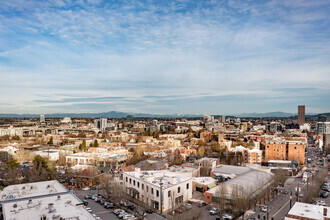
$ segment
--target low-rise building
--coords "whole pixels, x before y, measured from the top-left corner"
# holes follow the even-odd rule
[[[201,177],[202,176],[210,176],[211,171],[219,164],[219,159],[217,158],[209,158],[205,157],[198,160],[194,160],[196,161],[194,162],[196,166],[200,166]]]
[[[330,207],[327,207],[310,204],[298,202],[296,202],[290,210],[285,216],[285,220],[297,220],[295,219],[304,220],[312,220],[310,219],[317,220],[329,220],[330,218]]]
[[[198,191],[203,193],[214,187],[216,187],[217,182],[214,178],[210,177],[195,177],[197,178],[193,178],[192,182],[193,188],[194,191]]]
[[[143,202],[145,204],[158,210],[161,210],[165,212],[172,210],[188,200],[192,197],[192,178],[184,176],[180,176],[175,173],[166,170],[156,171],[141,171],[137,169],[133,172],[123,172],[123,178],[124,184],[126,191],[131,197]]]
[[[6,187],[0,194],[0,202],[2,206],[3,220],[20,219],[80,219],[93,220],[94,218],[83,206],[83,204],[81,200],[73,194],[67,191],[64,186],[57,181],[48,181],[13,185]]]

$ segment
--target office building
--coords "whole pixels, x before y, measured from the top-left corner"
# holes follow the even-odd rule
[[[326,133],[324,134],[323,135],[323,151],[325,154],[329,154],[330,152],[330,133]]]
[[[40,123],[44,123],[45,121],[45,115],[41,114],[43,115],[40,115]]]
[[[305,105],[299,105],[298,108],[298,124],[301,125],[305,124]]]
[[[94,122],[94,127],[102,131],[104,131],[108,126],[107,122],[107,118],[102,118],[100,119],[95,119]]]
[[[330,133],[330,122],[317,122],[317,135],[321,135],[325,133]]]

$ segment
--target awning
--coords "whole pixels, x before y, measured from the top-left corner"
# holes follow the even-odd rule
[[[214,183],[212,183],[208,185],[209,190],[210,189],[216,186],[216,184]]]

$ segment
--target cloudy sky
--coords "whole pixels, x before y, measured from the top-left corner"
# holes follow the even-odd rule
[[[298,104],[306,104],[306,113],[330,112],[330,0],[276,0],[272,1],[232,0],[212,0],[208,1],[192,0],[159,0],[155,1],[123,0],[0,0],[0,113],[44,113],[67,112],[103,112],[112,110],[129,112],[162,113],[234,114],[246,112],[269,112],[273,111],[296,112]]]

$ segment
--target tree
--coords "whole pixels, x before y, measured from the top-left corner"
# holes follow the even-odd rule
[[[222,183],[215,194],[216,201],[217,203],[218,213],[220,217],[220,219],[225,212],[227,197],[227,190],[224,184],[223,185]]]
[[[199,146],[197,149],[197,154],[202,157],[204,156],[205,152],[205,147],[203,146]]]
[[[87,140],[83,140],[82,143],[83,144],[80,144],[79,148],[82,152],[83,151],[87,150],[86,141]]]
[[[248,207],[250,202],[249,197],[241,190],[245,190],[244,189],[238,186],[234,186],[234,187],[231,194],[231,200],[233,207],[233,212],[235,217],[237,218],[242,215],[244,216],[245,212],[245,209],[246,211]]]
[[[31,167],[27,176],[27,181],[30,182],[43,181],[47,180],[56,179],[57,177],[57,172],[54,163],[47,160],[39,155],[36,155],[33,161],[33,166]]]
[[[53,138],[52,135],[48,143],[46,144],[53,145]]]
[[[93,147],[97,148],[95,147],[99,147],[98,141],[96,140],[95,139],[93,146]]]
[[[12,169],[16,169],[20,167],[20,164],[16,161],[18,160],[9,160],[11,161],[7,161],[6,166],[6,170]]]

